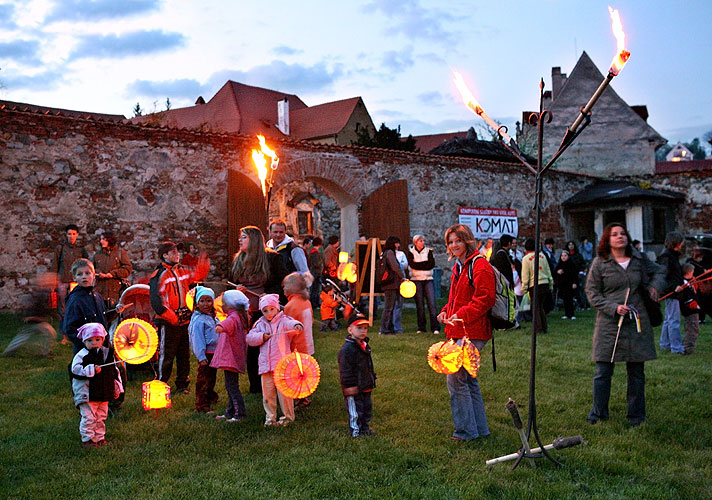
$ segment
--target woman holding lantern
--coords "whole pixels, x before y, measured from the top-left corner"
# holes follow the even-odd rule
[[[457,260],[453,267],[448,301],[437,318],[439,322],[445,325],[445,332],[448,339],[455,339],[459,346],[463,340],[466,336],[480,351],[492,336],[492,328],[487,314],[495,302],[495,277],[491,266],[485,258],[479,258],[475,239],[469,227],[461,224],[455,224],[445,231],[445,243],[450,259]],[[466,441],[489,435],[484,404],[477,380],[462,366],[457,372],[447,375],[447,384],[455,430],[450,439],[459,442]]]
[[[246,295],[250,302],[248,312],[251,327],[262,315],[259,308],[259,297],[264,294],[278,294],[281,303],[286,303],[281,284],[288,273],[282,257],[276,252],[266,247],[262,232],[255,226],[244,226],[240,231],[238,251],[233,260],[230,272],[230,281],[237,285],[237,289]],[[261,393],[261,378],[258,372],[259,347],[249,346],[247,354],[247,370],[250,383],[250,393]]]

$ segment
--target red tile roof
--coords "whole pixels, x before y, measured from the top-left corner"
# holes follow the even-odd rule
[[[293,136],[298,139],[311,139],[334,135],[341,131],[346,125],[349,119],[352,115],[357,105],[361,100],[360,96],[347,99],[325,103],[320,105],[294,110],[290,107],[290,131]]]
[[[109,114],[70,110],[64,109],[10,101],[0,100],[0,109],[5,109],[30,112],[51,115],[65,116],[79,118],[105,120],[115,122],[123,122],[127,118],[123,115]]]
[[[666,174],[686,172],[698,172],[703,171],[712,173],[712,159],[706,159],[704,160],[693,160],[673,162],[673,161],[656,162],[655,171],[656,174]]]
[[[458,132],[436,134],[416,136],[412,137],[416,140],[415,148],[422,153],[429,153],[431,150],[456,137],[467,137],[467,131],[462,131]]]

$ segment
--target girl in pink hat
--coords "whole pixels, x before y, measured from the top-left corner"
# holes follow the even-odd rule
[[[280,359],[291,352],[290,347],[291,339],[298,335],[303,335],[303,324],[285,315],[280,309],[279,297],[276,293],[260,296],[259,307],[263,316],[257,320],[247,336],[247,343],[251,346],[259,346],[260,350],[258,363],[261,379],[263,398],[263,405],[266,413],[265,426],[286,425],[294,421],[294,408],[293,399],[286,397],[277,391],[273,378],[273,372]],[[277,421],[277,398],[284,415]]]

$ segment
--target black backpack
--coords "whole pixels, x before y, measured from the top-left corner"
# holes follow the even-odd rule
[[[375,280],[377,284],[381,285],[388,284],[392,282],[394,277],[394,273],[390,270],[385,255],[385,251],[380,254],[377,258],[375,264]]]

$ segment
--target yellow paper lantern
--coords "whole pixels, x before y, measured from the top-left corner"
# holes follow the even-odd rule
[[[416,285],[412,281],[408,280],[404,280],[400,285],[400,294],[405,298],[411,298],[415,295],[416,291]]]
[[[186,307],[192,311],[194,310],[194,299],[197,287],[193,287],[195,288],[192,288],[186,293],[185,300]]]
[[[338,259],[339,263],[347,263],[349,260],[349,256],[347,252],[339,252],[339,254]]]
[[[142,403],[145,410],[171,408],[170,385],[158,380],[142,383]]]
[[[462,348],[451,339],[447,341],[442,341],[434,344],[429,348],[428,353],[427,360],[432,369],[439,373],[446,374],[451,374],[455,373],[462,367],[463,359],[463,353]]]
[[[337,278],[342,281],[347,281],[350,283],[354,283],[358,280],[357,271],[357,267],[355,263],[340,263],[337,272]]]
[[[223,296],[221,293],[214,301],[214,305],[216,316],[219,321],[223,321],[227,318],[227,314],[223,311]]]

